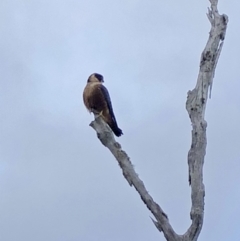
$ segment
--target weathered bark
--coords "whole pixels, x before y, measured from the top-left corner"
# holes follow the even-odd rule
[[[206,134],[207,123],[204,118],[208,95],[209,88],[211,97],[212,84],[216,66],[221,52],[225,37],[228,20],[227,15],[219,15],[217,7],[218,0],[210,0],[211,4],[211,9],[208,9],[208,18],[211,24],[211,28],[208,41],[201,55],[200,68],[196,86],[193,90],[188,92],[186,106],[192,125],[192,143],[188,155],[189,177],[189,183],[191,186],[191,192],[192,206],[190,215],[192,222],[190,227],[184,236],[189,240],[197,240],[203,225],[204,209],[204,202],[205,190],[203,182],[203,167],[206,150],[207,141]]]
[[[134,169],[129,157],[126,152],[121,149],[121,145],[117,142],[115,140],[111,130],[108,126],[102,119],[101,117],[95,117],[95,121],[94,121],[89,125],[96,130],[98,137],[104,146],[106,146],[112,153],[117,160],[119,165],[121,168],[124,176],[128,182],[130,186],[134,186],[134,187],[139,194],[141,198],[151,212],[154,216],[157,221],[153,220],[155,225],[159,231],[163,231],[164,234],[167,240],[171,241],[172,240],[177,240],[177,235],[174,231],[169,223],[167,216],[160,207],[153,199],[149,194],[144,185],[144,184],[138,176]]]
[[[180,235],[176,234],[169,222],[167,216],[161,208],[148,193],[143,183],[134,169],[127,154],[121,149],[121,145],[117,142],[115,140],[110,128],[108,126],[100,117],[95,116],[95,120],[89,125],[96,130],[98,137],[104,146],[108,148],[116,158],[129,185],[134,187],[147,207],[152,213],[156,220],[152,220],[159,231],[162,231],[167,241],[193,241],[197,240],[202,228],[204,213],[204,199],[205,191],[203,181],[203,167],[206,150],[207,141],[206,136],[206,130],[207,124],[204,119],[209,87],[211,93],[212,83],[217,62],[222,48],[227,26],[228,18],[226,15],[219,15],[217,8],[218,0],[210,0],[211,6],[207,15],[211,25],[211,29],[206,46],[202,53],[199,73],[196,86],[193,90],[188,92],[186,106],[192,125],[192,142],[190,150],[188,154],[189,178],[189,182],[191,186],[191,194],[192,206],[190,215],[192,223],[187,231],[184,235]]]

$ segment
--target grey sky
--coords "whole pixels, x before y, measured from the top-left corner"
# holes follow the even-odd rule
[[[57,0],[39,1],[3,0],[0,4],[0,105],[1,111],[0,142],[0,241],[114,241],[131,240],[146,241],[165,240],[162,234],[158,232],[151,222],[149,212],[140,200],[134,189],[129,187],[111,153],[99,143],[94,132],[88,125],[94,117],[87,113],[82,101],[82,92],[89,75],[95,71],[104,75],[106,86],[110,92],[117,121],[124,134],[119,140],[124,150],[128,152],[137,171],[152,195],[168,215],[171,223],[178,233],[184,233],[189,226],[190,190],[188,183],[187,153],[190,147],[190,123],[185,107],[187,91],[193,88],[197,78],[200,56],[208,37],[210,25],[205,14],[209,5],[208,1],[170,0],[156,1],[131,0],[113,1],[108,0],[96,1]],[[208,143],[204,169],[204,182],[206,190],[204,226],[199,240],[236,241],[240,240],[240,187],[240,143],[239,138],[240,70],[239,65],[240,47],[239,16],[240,2],[219,0],[219,11],[228,15],[230,20],[225,43],[217,68],[213,86],[212,98],[208,103],[206,117],[208,124]]]

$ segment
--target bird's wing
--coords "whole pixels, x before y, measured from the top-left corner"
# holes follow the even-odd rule
[[[114,114],[111,101],[109,93],[107,89],[104,85],[101,85],[99,86],[103,96],[107,105],[108,110],[112,120],[113,121],[116,123],[115,115]]]

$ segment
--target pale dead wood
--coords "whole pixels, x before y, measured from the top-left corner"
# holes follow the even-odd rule
[[[208,96],[208,90],[210,90],[210,97],[211,95],[212,85],[216,67],[222,48],[225,37],[228,20],[227,15],[219,15],[217,7],[218,0],[210,0],[211,6],[207,15],[211,25],[211,29],[209,34],[209,38],[201,56],[200,67],[197,83],[194,89],[188,92],[186,106],[192,125],[192,143],[188,154],[189,176],[189,182],[191,186],[191,192],[192,206],[190,215],[192,222],[191,226],[184,235],[184,240],[197,240],[202,228],[204,213],[204,202],[205,190],[203,182],[203,167],[206,150],[207,141],[206,134],[207,123],[204,118],[205,116],[205,112]]]
[[[180,235],[176,234],[169,222],[167,216],[161,208],[148,193],[143,183],[134,169],[129,157],[126,152],[122,150],[121,145],[117,142],[115,140],[111,130],[105,122],[99,117],[95,116],[95,120],[89,125],[94,128],[102,144],[108,148],[114,156],[122,170],[123,174],[130,186],[133,186],[139,194],[142,200],[153,215],[156,220],[151,219],[159,231],[162,231],[167,241],[193,241],[197,240],[202,228],[204,213],[204,199],[205,191],[203,181],[203,167],[206,150],[207,141],[206,136],[206,130],[207,124],[204,119],[209,87],[211,93],[212,83],[217,62],[221,52],[228,22],[228,17],[225,15],[219,15],[217,8],[218,0],[210,0],[211,6],[207,15],[211,25],[211,29],[207,43],[201,57],[200,68],[196,86],[193,90],[188,92],[188,96],[186,106],[192,125],[192,142],[190,150],[188,154],[189,176],[189,182],[191,186],[191,192],[192,206],[190,215],[192,222],[192,224],[184,235]]]
[[[121,145],[117,142],[116,142],[111,130],[108,126],[102,119],[101,117],[95,117],[95,120],[89,125],[96,130],[98,137],[104,146],[106,146],[111,152],[113,154],[122,170],[123,175],[128,182],[130,186],[134,186],[134,187],[139,194],[142,200],[154,216],[157,221],[153,220],[155,225],[159,231],[163,231],[164,234],[167,240],[171,241],[172,240],[177,240],[177,235],[174,231],[169,223],[167,216],[163,211],[159,205],[155,202],[146,189],[144,184],[141,180],[138,175],[135,171],[129,157],[126,152],[122,150]]]

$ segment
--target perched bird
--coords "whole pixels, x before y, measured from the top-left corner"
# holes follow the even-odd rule
[[[104,85],[102,84],[104,81],[103,76],[99,74],[95,73],[93,73],[93,74],[89,76],[86,87],[85,88],[83,92],[83,100],[86,107],[90,113],[92,112],[101,116],[103,119],[110,127],[116,136],[120,137],[123,133],[122,130],[118,127],[113,110],[110,97],[108,91]]]

